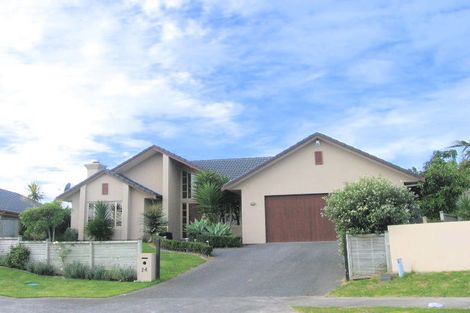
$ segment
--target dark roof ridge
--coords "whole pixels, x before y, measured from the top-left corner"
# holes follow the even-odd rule
[[[227,158],[207,159],[190,160],[192,161],[190,162],[194,162],[211,161],[216,161],[233,160],[238,160],[255,159],[270,159],[273,157],[271,156],[262,156],[258,157],[245,157]]]

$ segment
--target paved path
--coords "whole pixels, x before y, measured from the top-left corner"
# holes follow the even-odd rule
[[[336,242],[272,244],[252,245],[241,248],[215,250],[215,258],[203,265],[168,282],[137,292],[133,296],[140,299],[160,297],[165,298],[230,297],[259,296],[300,296],[323,295],[339,285],[344,276],[344,266],[341,258],[338,254],[338,248]]]
[[[0,297],[0,312],[5,313],[57,313],[61,312],[92,313],[108,312],[117,313],[131,312],[136,313],[205,313],[209,312],[222,313],[262,313],[266,312],[273,313],[293,313],[292,306],[382,306],[405,307],[420,307],[425,308],[429,302],[439,302],[450,308],[470,308],[470,298],[337,298],[315,297],[244,297],[188,298],[170,298],[142,299],[138,301],[130,295],[106,299],[15,299]]]

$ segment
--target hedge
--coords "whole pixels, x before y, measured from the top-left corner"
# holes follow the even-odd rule
[[[200,242],[182,241],[175,240],[161,239],[161,248],[163,249],[175,251],[190,252],[196,253],[208,256],[212,254],[213,247],[205,243]]]
[[[201,234],[196,236],[194,237],[196,238],[191,238],[190,240],[204,243],[208,243],[211,247],[216,248],[221,248],[240,247],[242,246],[242,242],[241,237],[227,236],[216,236],[205,234]]]

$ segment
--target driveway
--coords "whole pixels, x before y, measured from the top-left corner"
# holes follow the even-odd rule
[[[338,256],[337,244],[333,242],[299,243],[255,245],[237,249],[221,249],[214,252],[215,257],[207,263],[172,280],[134,293],[105,299],[63,299],[57,298],[19,299],[0,297],[0,312],[5,313],[57,313],[64,312],[87,313],[107,312],[120,313],[132,312],[153,313],[176,312],[184,313],[215,312],[221,313],[244,312],[267,312],[274,313],[293,312],[290,306],[305,304],[331,305],[331,298],[307,297],[314,295],[323,295],[340,283],[344,273],[342,258]]]
[[[339,284],[344,276],[344,266],[341,258],[338,254],[338,247],[336,242],[310,242],[306,243],[293,243],[253,245],[235,249],[217,249],[214,254],[215,258],[203,265],[170,281],[135,293],[131,296],[141,298],[180,298],[219,297],[300,296],[323,295]]]

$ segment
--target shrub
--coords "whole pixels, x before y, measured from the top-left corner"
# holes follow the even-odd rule
[[[470,220],[470,196],[464,194],[460,196],[456,204],[457,208],[456,212],[458,216],[464,220]]]
[[[95,217],[88,222],[85,229],[88,236],[93,239],[99,241],[110,240],[113,234],[113,222],[107,202],[99,201],[94,204]]]
[[[240,237],[228,236],[214,236],[205,234],[194,237],[190,239],[198,242],[207,243],[212,247],[215,248],[220,248],[241,247],[242,245],[242,241]]]
[[[221,223],[217,223],[215,224],[211,224],[207,225],[206,230],[209,235],[214,236],[229,236],[233,233],[231,233],[231,229],[229,225]]]
[[[115,281],[126,281],[131,282],[136,280],[137,278],[137,274],[135,269],[129,268],[125,268],[115,267],[108,271],[108,280]]]
[[[95,268],[91,268],[88,266],[75,261],[74,263],[68,264],[64,267],[64,276],[68,278],[95,280],[127,281],[132,281],[136,280],[137,276],[136,270],[131,268],[123,268],[115,267],[110,270],[106,270],[103,266],[96,266]]]
[[[195,237],[199,235],[201,235],[207,232],[207,227],[209,224],[205,219],[197,220],[197,219],[188,225],[186,225],[186,232],[189,237]]]
[[[96,266],[93,270],[93,272],[92,279],[97,280],[110,280],[109,277],[110,276],[107,270],[102,266]]]
[[[200,254],[208,256],[211,255],[213,248],[209,245],[205,243],[199,242],[189,242],[183,241],[171,240],[161,239],[161,248],[163,249],[177,251],[187,252],[191,252]]]
[[[88,266],[80,263],[76,261],[73,262],[64,266],[64,277],[68,278],[83,279],[89,279],[93,278],[93,274],[91,268]]]
[[[32,273],[40,275],[52,276],[56,273],[55,269],[53,265],[42,262],[29,262],[26,266],[26,270]]]
[[[7,259],[7,255],[0,255],[0,266],[4,266],[6,267],[8,266]]]
[[[339,237],[341,248],[344,248],[344,238],[346,233],[355,234],[382,233],[387,230],[388,225],[409,223],[412,216],[412,212],[417,212],[418,206],[414,195],[404,187],[396,186],[384,179],[380,178],[362,178],[354,183],[348,184],[343,189],[333,193],[326,197],[326,205],[323,212],[324,215],[335,223],[337,233]]]
[[[64,233],[59,236],[58,237],[58,241],[67,241],[65,242],[72,241],[78,241],[78,231],[75,229],[71,228],[67,228],[64,232]]]
[[[148,236],[152,237],[157,234],[166,230],[166,226],[167,224],[165,220],[164,221],[164,216],[161,205],[160,203],[149,206],[149,207],[145,209],[144,214],[144,233]]]
[[[20,244],[19,245],[12,247],[11,248],[9,253],[7,254],[6,263],[8,267],[16,268],[21,269],[25,269],[28,262],[29,261],[30,251],[28,248]]]

